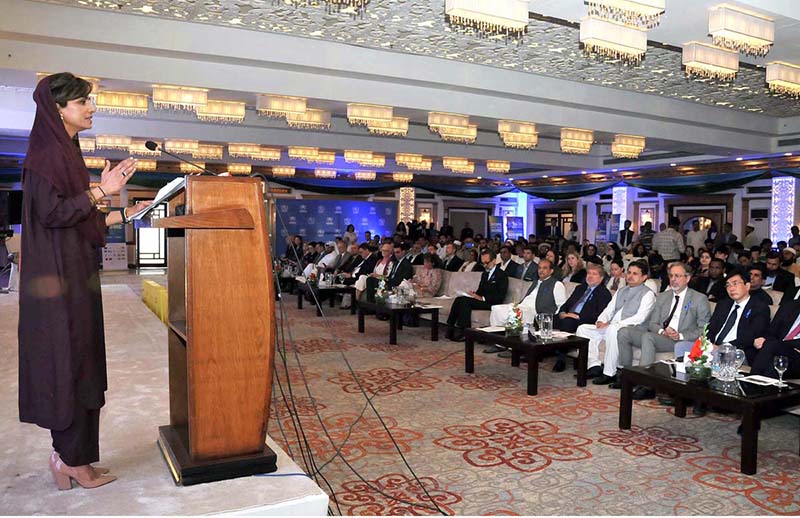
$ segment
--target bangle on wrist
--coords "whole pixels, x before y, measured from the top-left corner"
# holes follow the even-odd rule
[[[90,188],[89,190],[85,191],[89,199],[92,206],[96,206],[98,202],[97,198],[94,195],[91,190]]]
[[[122,223],[125,224],[129,223],[129,220],[126,214],[126,208],[121,208],[119,209],[122,219]]]
[[[102,193],[103,197],[106,197],[107,195],[105,191],[104,191],[100,185],[97,186],[97,187],[100,191]]]

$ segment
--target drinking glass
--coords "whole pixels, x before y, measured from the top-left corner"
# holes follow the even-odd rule
[[[774,369],[778,372],[779,376],[779,382],[776,386],[780,387],[784,387],[789,386],[782,381],[783,373],[787,370],[788,366],[788,358],[785,356],[775,356],[773,361]]]
[[[552,338],[553,322],[553,314],[541,314],[541,331],[543,339],[548,340]]]
[[[739,349],[738,348],[735,352],[735,363],[737,376],[738,376],[739,370],[742,366],[745,360],[745,354],[743,350]]]

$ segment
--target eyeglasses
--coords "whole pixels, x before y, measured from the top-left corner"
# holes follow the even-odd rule
[[[730,288],[735,287],[741,285],[745,285],[745,283],[741,281],[733,281],[729,282],[726,282],[725,286],[726,288]]]

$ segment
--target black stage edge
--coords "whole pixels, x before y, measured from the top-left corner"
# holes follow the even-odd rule
[[[277,471],[277,455],[266,444],[262,453],[202,461],[192,461],[186,446],[188,442],[188,427],[160,426],[159,432],[158,446],[169,468],[175,484],[186,486],[272,472]]]

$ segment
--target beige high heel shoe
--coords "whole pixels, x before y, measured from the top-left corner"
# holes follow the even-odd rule
[[[111,469],[105,467],[97,466],[90,466],[96,475],[103,475],[109,473]],[[54,464],[60,457],[57,452],[51,452],[51,459]]]
[[[49,464],[54,481],[59,490],[68,490],[72,488],[72,480],[74,480],[82,487],[86,489],[96,488],[107,484],[117,479],[117,476],[104,475],[93,478],[88,477],[85,473],[80,473],[76,468],[66,465],[60,458],[56,452],[50,457]]]

